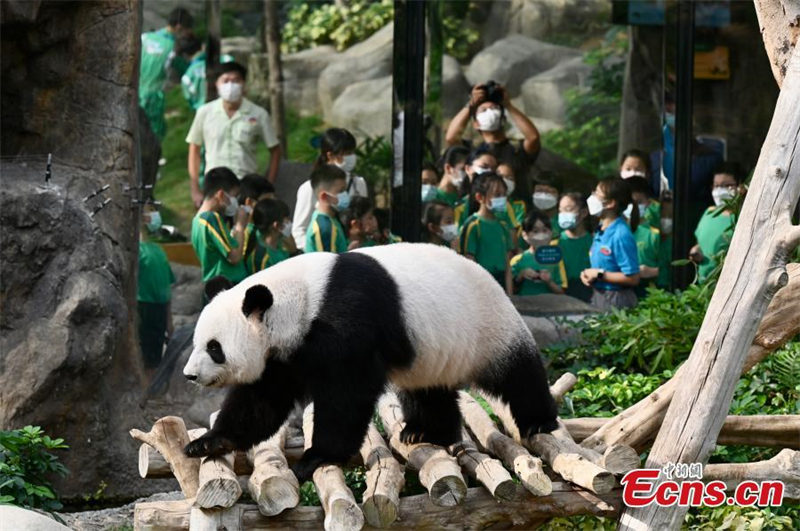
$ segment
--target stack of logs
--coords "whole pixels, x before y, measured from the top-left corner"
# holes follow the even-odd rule
[[[143,478],[176,476],[186,500],[138,503],[135,510],[135,529],[191,530],[294,528],[298,529],[435,528],[536,527],[553,517],[583,514],[614,516],[622,509],[618,478],[640,465],[638,449],[616,441],[603,445],[577,443],[590,439],[612,419],[562,419],[558,431],[521,440],[507,408],[485,396],[506,430],[502,432],[474,397],[462,391],[460,405],[465,425],[462,442],[445,449],[428,443],[404,444],[398,439],[404,423],[397,397],[392,392],[384,395],[377,406],[387,439],[371,424],[359,455],[366,470],[366,487],[360,507],[346,484],[342,468],[329,465],[319,467],[312,476],[322,507],[296,507],[300,499],[298,481],[288,467],[310,445],[313,428],[313,404],[304,410],[302,434],[287,426],[245,454],[240,452],[220,458],[188,459],[181,449],[205,429],[187,431],[180,417],[166,417],[157,421],[149,433],[131,429],[131,435],[142,442],[138,467]],[[787,484],[786,497],[800,498],[800,453],[787,449],[767,462],[738,465],[707,465],[703,477],[725,480],[731,488],[744,479],[781,479]],[[800,416],[730,418],[722,432],[720,443],[753,440],[753,433],[768,424],[775,437],[757,444],[800,448]],[[399,498],[405,481],[404,464],[418,472],[420,482],[429,494]],[[550,390],[558,401],[575,383],[575,376],[566,373]],[[246,488],[255,503],[236,503]],[[462,471],[482,487],[468,489]]]

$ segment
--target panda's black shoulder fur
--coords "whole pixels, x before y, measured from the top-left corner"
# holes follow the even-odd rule
[[[329,274],[322,302],[304,342],[306,346],[327,351],[340,347],[347,352],[378,354],[387,369],[409,367],[413,361],[414,353],[405,322],[400,291],[395,281],[385,268],[375,259],[362,253],[345,253],[337,256]],[[333,337],[343,344],[337,345],[328,343]]]

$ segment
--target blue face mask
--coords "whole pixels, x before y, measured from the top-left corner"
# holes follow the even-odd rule
[[[507,201],[506,197],[496,197],[491,199],[490,206],[490,210],[497,212],[501,212],[505,210]]]
[[[421,198],[422,202],[427,202],[431,201],[436,198],[437,189],[436,186],[429,184],[423,184],[421,188]]]
[[[675,114],[671,113],[665,113],[664,120],[665,118],[665,124],[669,127],[674,130],[675,126]]]
[[[155,232],[159,230],[162,226],[162,222],[160,212],[154,211],[149,213],[149,220],[146,226],[150,232]]]
[[[344,210],[348,208],[350,204],[350,194],[346,191],[337,194],[338,203],[332,206],[338,210]]]

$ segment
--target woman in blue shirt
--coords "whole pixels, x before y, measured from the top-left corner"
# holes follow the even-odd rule
[[[581,273],[581,280],[584,284],[593,288],[591,304],[602,310],[633,307],[637,304],[638,300],[633,288],[639,284],[640,278],[636,243],[632,233],[639,223],[639,213],[637,208],[632,209],[630,228],[621,214],[632,201],[630,188],[624,180],[618,177],[613,177],[601,180],[587,202],[590,215],[599,217],[599,226],[590,249],[590,267]]]

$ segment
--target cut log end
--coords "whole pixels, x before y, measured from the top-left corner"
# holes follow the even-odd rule
[[[617,476],[621,476],[632,470],[636,469],[641,465],[638,453],[634,449],[629,446],[620,444],[615,444],[608,447],[604,453],[602,459],[602,467]]]
[[[296,507],[300,501],[297,480],[293,483],[285,478],[273,476],[265,479],[259,486],[258,491],[260,494],[256,502],[257,502],[260,513],[266,516],[274,516],[279,514],[285,510]]]
[[[551,479],[543,472],[540,460],[536,459],[531,456],[522,454],[516,457],[513,463],[515,473],[525,488],[535,496],[546,496],[551,494],[553,489]]]
[[[371,527],[384,528],[388,527],[397,519],[398,513],[398,506],[397,502],[384,495],[375,495],[363,502],[363,513],[366,521]]]
[[[439,477],[430,487],[429,492],[431,502],[435,505],[443,507],[453,507],[461,504],[466,496],[467,489],[462,477],[453,475]]]
[[[324,524],[325,530],[345,531],[352,530],[357,531],[363,528],[364,524],[364,516],[361,510],[353,500],[342,498],[338,498],[331,502],[329,510],[326,514]]]

